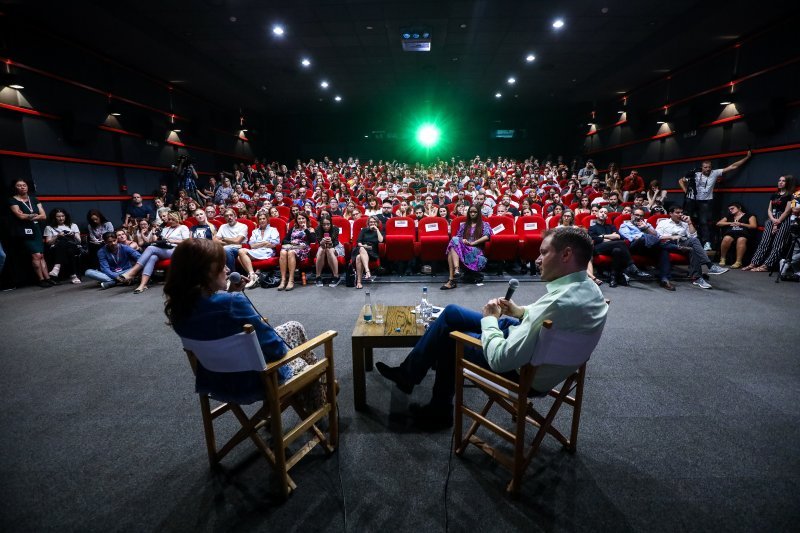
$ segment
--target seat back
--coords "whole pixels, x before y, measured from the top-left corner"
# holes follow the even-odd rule
[[[339,230],[339,242],[346,246],[350,244],[352,239],[351,222],[339,216],[335,216],[331,219],[334,226],[336,226]]]
[[[509,236],[514,235],[515,229],[514,218],[511,216],[504,216],[490,216],[487,221],[492,229],[492,236],[499,235],[505,235]]]
[[[596,332],[585,333],[542,327],[539,332],[539,337],[530,362],[534,367],[547,364],[565,366],[578,367],[588,360],[602,336],[603,328],[598,328]]]
[[[393,217],[387,220],[386,225],[385,232],[387,236],[394,235],[409,235],[413,237],[415,236],[415,220],[411,217]]]
[[[209,371],[224,373],[250,371],[263,371],[266,367],[265,360],[254,329],[250,326],[250,331],[241,333],[215,340],[202,341],[181,337],[184,349],[193,353],[202,366]]]
[[[545,230],[545,221],[541,216],[535,215],[519,216],[515,224],[516,234],[522,237],[534,236],[541,235]]]
[[[441,217],[424,217],[419,221],[418,230],[418,237],[420,238],[434,236],[441,236],[448,237],[448,224],[447,220]]]

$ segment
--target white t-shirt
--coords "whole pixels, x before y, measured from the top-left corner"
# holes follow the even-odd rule
[[[687,198],[699,200],[709,200],[713,199],[713,191],[716,181],[723,173],[722,169],[713,169],[708,177],[700,172],[695,173],[695,184],[697,193],[696,198],[690,190],[686,193]]]
[[[241,236],[247,239],[248,227],[243,223],[237,221],[233,227],[229,223],[224,224],[218,229],[217,234],[220,238],[226,238],[224,239],[235,238]],[[235,246],[239,247],[241,245],[227,244],[224,246]]]
[[[63,234],[64,230],[72,233],[72,237],[77,241],[75,242],[80,242],[80,233],[79,229],[77,225],[73,223],[70,227],[62,224],[54,228],[50,226],[46,226],[43,234],[45,238],[54,237]]]

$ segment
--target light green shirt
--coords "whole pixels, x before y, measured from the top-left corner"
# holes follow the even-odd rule
[[[600,290],[594,282],[589,280],[585,270],[560,277],[546,285],[547,293],[534,303],[526,307],[519,325],[510,327],[508,337],[504,338],[496,317],[490,316],[482,318],[481,323],[482,333],[481,338],[484,354],[491,368],[497,372],[505,372],[518,369],[531,361],[543,321],[547,319],[552,320],[554,329],[577,332],[587,334],[596,332],[604,326],[608,307]],[[557,384],[561,375],[573,371],[573,367],[558,369],[551,368],[549,372],[538,372],[534,385],[536,390],[543,391]],[[550,374],[550,379],[540,374]],[[550,367],[558,367],[558,365],[542,365]]]

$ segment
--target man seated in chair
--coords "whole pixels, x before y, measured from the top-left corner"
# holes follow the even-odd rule
[[[455,353],[454,342],[448,335],[453,331],[462,331],[481,339],[483,350],[466,350],[465,358],[483,367],[516,380],[517,369],[530,362],[544,320],[551,319],[559,329],[589,334],[597,331],[604,326],[608,306],[596,284],[587,277],[586,268],[592,257],[593,242],[584,230],[576,227],[561,227],[545,232],[537,262],[543,280],[547,282],[547,293],[534,303],[523,308],[504,298],[490,300],[484,307],[482,314],[456,305],[448,305],[438,318],[428,329],[400,366],[394,368],[380,362],[375,365],[383,376],[397,384],[401,391],[410,394],[432,367],[436,369],[432,398],[427,405],[411,404],[410,411],[420,425],[430,427],[451,426],[453,418],[453,400],[455,384]],[[544,393],[564,379],[564,375],[552,375],[552,383],[540,382],[538,392]]]

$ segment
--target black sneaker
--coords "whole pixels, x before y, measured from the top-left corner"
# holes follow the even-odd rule
[[[330,282],[329,287],[335,287],[339,285],[341,281],[341,278],[339,277],[334,277]]]
[[[382,362],[376,362],[375,366],[381,375],[387,379],[395,383],[400,390],[406,394],[411,394],[415,385],[408,382],[407,379],[399,367],[391,367]]]
[[[324,285],[321,277],[317,277],[315,284],[318,287],[323,287]]]
[[[453,426],[453,405],[443,405],[430,403],[422,405],[415,403],[409,404],[409,411],[417,425],[425,429],[441,429],[448,428]]]

